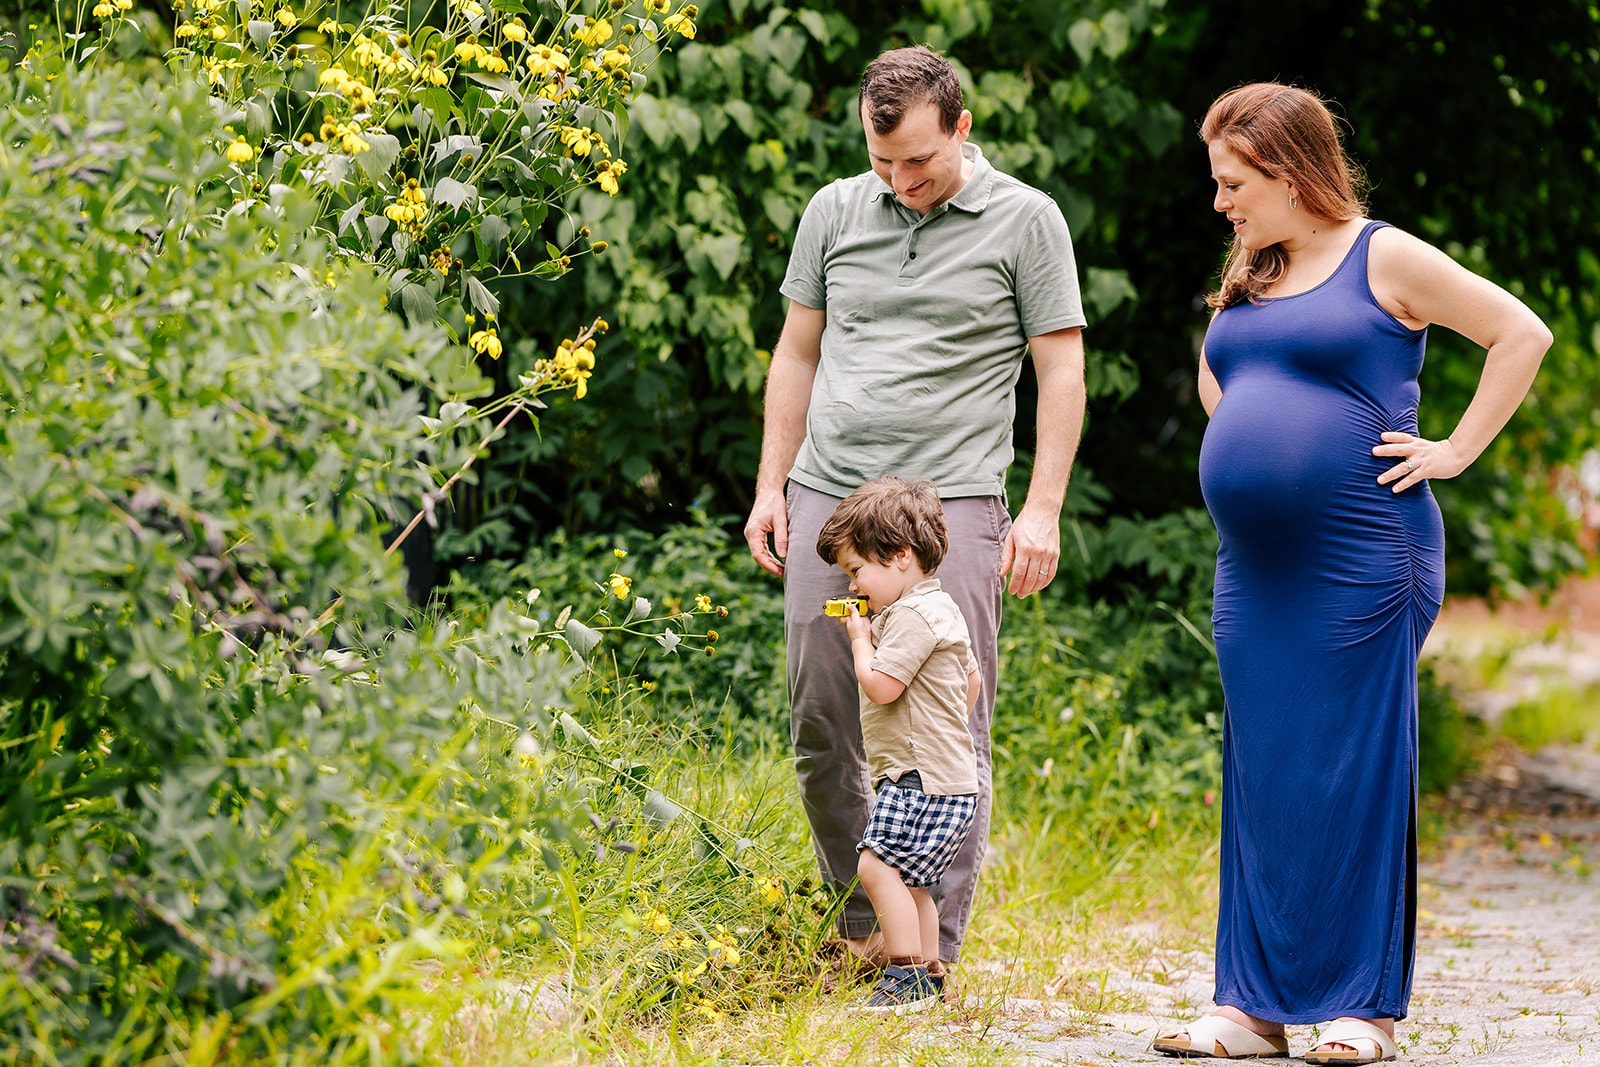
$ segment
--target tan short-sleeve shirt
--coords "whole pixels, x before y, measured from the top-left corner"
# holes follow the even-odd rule
[[[884,778],[896,779],[910,770],[918,771],[925,792],[931,795],[958,795],[978,792],[977,762],[969,728],[967,707],[968,675],[978,669],[964,619],[954,600],[942,590],[936,578],[916,584],[872,621],[876,652],[871,666],[907,686],[899,699],[881,706],[862,696],[861,723],[870,778],[875,787]]]

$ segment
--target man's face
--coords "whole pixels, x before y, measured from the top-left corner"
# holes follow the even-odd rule
[[[941,131],[937,108],[930,101],[910,107],[897,128],[888,134],[878,134],[864,116],[865,136],[873,170],[890,187],[903,205],[923,215],[956,194],[964,183],[962,145],[968,138],[972,120],[970,112],[963,110],[953,132]]]

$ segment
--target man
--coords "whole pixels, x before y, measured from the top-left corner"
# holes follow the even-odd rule
[[[924,46],[882,53],[863,73],[860,106],[872,171],[833,182],[815,195],[802,218],[782,292],[791,302],[768,376],[763,447],[755,499],[744,533],[758,564],[785,579],[785,635],[797,775],[823,879],[841,890],[851,882],[872,796],[864,764],[855,675],[844,629],[821,612],[823,599],[845,595],[846,579],[811,551],[821,527],[840,500],[859,485],[885,474],[933,480],[943,499],[951,547],[938,575],[967,620],[984,681],[969,723],[979,763],[979,811],[969,838],[944,880],[940,916],[940,958],[957,962],[987,839],[991,792],[990,727],[997,681],[997,635],[1003,591],[1025,598],[1050,584],[1059,555],[1059,515],[1084,414],[1082,312],[1070,239],[1061,211],[1045,194],[995,170],[968,139],[972,122],[951,64]],[[1039,384],[1038,439],[1028,496],[1013,525],[1003,497],[1023,352],[1031,352]],[[838,927],[854,955],[877,963],[881,955],[872,906],[858,887],[846,903]]]

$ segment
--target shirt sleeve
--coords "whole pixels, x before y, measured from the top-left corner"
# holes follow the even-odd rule
[[[827,293],[824,263],[828,236],[833,228],[836,194],[834,186],[830,184],[817,192],[808,203],[798,226],[785,277],[780,289],[782,295],[806,307],[826,311]]]
[[[886,619],[871,667],[908,686],[940,643],[933,628],[923,616],[914,610],[903,610]]]
[[[1021,243],[1017,265],[1016,294],[1019,317],[1025,336],[1031,337],[1061,329],[1086,325],[1071,239],[1064,217],[1054,201],[1050,201],[1031,221]]]

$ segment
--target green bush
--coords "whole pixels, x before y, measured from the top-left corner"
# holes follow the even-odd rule
[[[538,625],[500,604],[470,633],[423,619],[402,627],[403,578],[380,538],[434,482],[418,457],[459,464],[471,451],[425,435],[418,414],[480,380],[438,328],[408,329],[382,309],[386,291],[362,269],[330,271],[311,281],[262,245],[261,226],[276,218],[284,236],[306,217],[292,196],[249,222],[224,219],[211,185],[225,164],[213,147],[216,117],[202,90],[64,68],[49,80],[22,71],[4,75],[0,167],[0,406],[0,732],[0,1040],[21,1062],[100,1063],[184,1054],[201,1063],[224,1048],[234,1061],[326,1062],[417,1053],[391,1020],[439,978],[410,961],[457,958],[451,932],[476,910],[530,935],[547,885],[534,866],[543,841],[561,839],[572,798],[521,763],[519,738],[549,735],[546,708],[563,702],[569,668],[561,648],[530,646]]]

